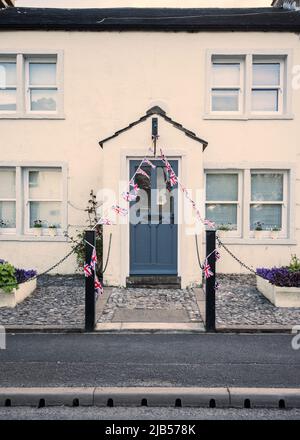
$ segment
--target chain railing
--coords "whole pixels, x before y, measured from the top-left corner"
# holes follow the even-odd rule
[[[222,242],[218,236],[217,234],[216,236],[216,240],[219,246],[223,248],[229,255],[243,267],[250,272],[255,275],[259,277],[264,278],[259,274],[258,274],[254,268],[249,266],[245,263],[239,258]]]
[[[26,280],[22,281],[18,283],[13,283],[1,285],[0,284],[0,288],[9,287],[15,287],[26,283],[30,281],[32,281],[42,276],[47,274],[51,271],[53,270],[61,264],[74,253],[76,248],[73,249],[56,263],[46,270]]]

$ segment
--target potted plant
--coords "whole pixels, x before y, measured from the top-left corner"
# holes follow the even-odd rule
[[[5,228],[7,225],[7,223],[2,219],[0,219],[0,229],[3,228]]]
[[[32,293],[36,289],[37,281],[36,279],[37,273],[35,270],[29,269],[30,270],[16,268],[11,264],[4,260],[0,259],[0,308],[5,307],[14,307],[21,302]]]
[[[254,228],[254,236],[256,239],[261,238],[261,237],[263,234],[264,233],[263,228],[263,223],[262,223],[258,221],[256,223],[255,221]]]
[[[300,260],[296,255],[292,255],[291,261],[289,266],[285,266],[268,268],[257,268],[256,273],[257,289],[272,303],[277,307],[300,307]]]
[[[274,239],[278,238],[279,234],[279,233],[281,230],[279,227],[275,226],[271,228],[270,234],[270,238]]]
[[[48,227],[48,230],[49,236],[53,237],[56,236],[57,230],[57,229],[56,225],[52,224],[51,223]]]
[[[226,232],[230,231],[230,226],[227,224],[223,224],[219,225],[217,229],[218,229],[218,233],[219,237],[224,237],[226,234]]]
[[[35,220],[34,223],[34,227],[33,225],[34,231],[34,235],[36,236],[40,236],[42,235],[42,231],[43,225],[41,220]]]

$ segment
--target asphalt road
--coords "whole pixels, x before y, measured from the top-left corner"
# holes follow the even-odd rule
[[[8,334],[7,339],[7,350],[0,350],[0,386],[159,386],[189,386],[218,387],[222,386],[251,387],[300,387],[300,350],[293,350],[291,345],[292,335],[267,334],[138,334]]]
[[[250,409],[209,409],[201,408],[197,409],[175,408],[125,408],[121,407],[117,408],[97,408],[93,407],[81,408],[54,407],[50,408],[47,407],[40,409],[24,407],[18,408],[0,408],[0,420],[300,420],[300,410]]]

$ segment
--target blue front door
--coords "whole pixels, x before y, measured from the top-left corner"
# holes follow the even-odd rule
[[[177,275],[177,243],[178,239],[177,214],[177,206],[178,200],[177,187],[170,188],[167,171],[162,161],[158,160],[152,160],[155,168],[145,163],[141,168],[149,177],[141,174],[137,174],[134,179],[139,188],[138,197],[135,202],[131,202],[130,211],[130,275]],[[130,163],[130,179],[139,167],[140,161],[132,160]],[[172,160],[170,163],[175,173],[178,174],[178,161]]]

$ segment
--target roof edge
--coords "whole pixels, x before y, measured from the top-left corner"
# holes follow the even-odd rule
[[[105,143],[118,136],[124,132],[141,123],[145,121],[150,117],[154,115],[158,115],[163,118],[166,122],[170,123],[175,128],[183,132],[187,136],[192,139],[202,144],[203,150],[208,146],[208,142],[199,137],[193,132],[184,127],[183,125],[175,121],[171,118],[167,116],[166,112],[159,106],[154,106],[147,110],[145,115],[144,115],[137,120],[131,123],[125,127],[117,131],[112,135],[104,139],[99,141],[99,145],[103,150],[104,143]]]

